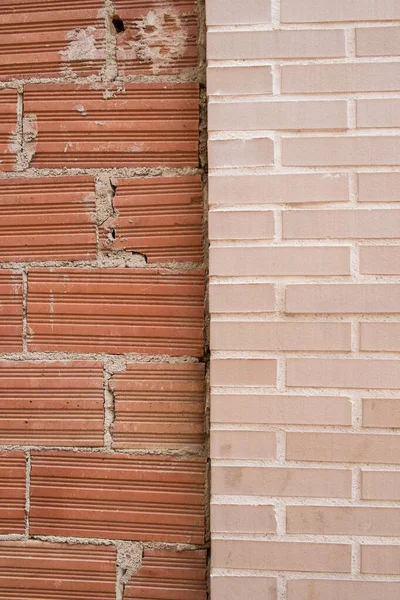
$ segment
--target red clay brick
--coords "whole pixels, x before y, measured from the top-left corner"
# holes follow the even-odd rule
[[[50,269],[36,269],[29,272],[28,281],[28,348],[33,351],[67,351],[121,353],[126,352],[138,352],[152,354],[161,354],[203,356],[204,275],[202,271],[193,271],[179,274],[168,271],[144,269],[77,269],[65,268],[54,271]]]
[[[2,416],[0,423],[0,444],[75,446],[103,446],[103,368],[100,362],[42,362],[0,361],[0,409]]]
[[[0,270],[0,304],[1,308],[0,315],[0,352],[22,351],[22,276],[13,271],[7,270]]]
[[[60,452],[32,452],[30,531],[32,535],[57,535],[151,541],[194,543],[202,544],[204,540],[204,494],[206,461],[202,458],[185,459],[163,456],[135,456],[123,454],[111,454]]]
[[[119,17],[123,20],[125,31],[117,34],[117,57],[120,75],[124,75],[146,73],[159,74],[174,74],[197,66],[197,23],[196,4],[195,0],[171,0],[167,3],[163,0],[150,0],[134,3],[130,0],[115,0],[114,5]]]
[[[102,91],[76,85],[29,85],[25,87],[24,100],[25,113],[36,115],[38,132],[35,142],[35,153],[30,166],[47,168],[78,167],[82,168],[99,167],[125,167],[166,166],[177,167],[198,165],[198,142],[199,86],[195,83],[137,83],[126,85],[125,91],[105,100]]]
[[[4,89],[0,91],[0,171],[14,170],[15,164],[15,150],[14,145],[17,141],[13,139],[16,132],[17,124],[17,90],[10,90]]]
[[[202,215],[203,211],[201,179],[198,175],[194,177],[178,177],[134,179],[118,179],[114,182],[117,189],[113,203],[118,216],[109,218],[102,227],[102,245],[105,251],[122,249],[139,252],[146,255],[148,263],[174,261],[202,261],[203,255],[202,239],[203,235]]]
[[[103,0],[86,0],[81,5],[74,0],[64,0],[60,3],[49,0],[38,2],[22,3],[17,0],[2,4],[0,10],[0,51],[2,58],[0,68],[0,79],[39,77],[59,77],[68,72],[73,75],[84,76],[98,73],[104,64],[105,54],[103,46],[104,36]]]
[[[115,599],[116,557],[116,549],[112,546],[97,546],[84,544],[76,545],[29,541],[25,542],[9,541],[0,543],[0,598],[6,600],[17,598],[21,600],[91,600],[111,600]]]
[[[26,461],[24,452],[0,452],[0,534],[23,534],[25,531],[25,467]],[[1,597],[1,586],[0,588],[0,599]]]
[[[174,598],[181,600],[206,600],[206,550],[188,551],[160,550],[146,550],[143,556],[142,565],[131,578],[124,592],[124,598],[156,600],[166,600]]]
[[[152,448],[171,449],[188,448],[201,449],[204,440],[205,382],[205,373],[204,364],[130,364],[125,372],[115,374],[110,383],[115,399],[115,420],[113,426],[114,448]]]
[[[0,261],[71,260],[96,258],[96,231],[94,221],[95,217],[94,180],[88,177],[54,177],[52,178],[31,178],[3,179],[0,189],[0,199],[2,210],[2,218],[0,228]]]

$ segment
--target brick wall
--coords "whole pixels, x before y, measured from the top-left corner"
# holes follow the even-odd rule
[[[208,41],[210,254],[211,363],[212,549],[211,600],[240,600],[245,597],[267,600],[397,600],[400,595],[400,363],[399,286],[400,192],[400,33],[400,3],[388,0],[249,0],[245,2],[207,0]]]
[[[194,1],[78,0],[11,1],[0,8],[0,378],[0,598],[6,600],[121,600],[125,598],[201,600],[206,596],[206,544],[205,527],[206,485],[205,429],[204,296],[202,170],[205,155],[199,155],[199,111],[203,84],[202,6]]]

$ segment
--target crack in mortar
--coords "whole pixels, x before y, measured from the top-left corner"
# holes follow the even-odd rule
[[[37,116],[34,114],[28,114],[23,116],[22,127],[22,145],[20,151],[17,155],[16,164],[16,171],[24,170],[28,168],[35,154],[37,146],[38,129]]]
[[[115,373],[119,373],[125,371],[127,365],[125,356],[111,356],[104,359],[103,372],[104,402],[104,447],[112,450],[113,443],[112,432],[112,427],[115,420],[115,399],[113,390],[110,384],[110,380]]]
[[[143,550],[143,546],[141,543],[137,543],[125,541],[119,541],[116,543],[117,553],[117,563],[116,600],[123,600],[125,589],[131,578],[142,566]]]

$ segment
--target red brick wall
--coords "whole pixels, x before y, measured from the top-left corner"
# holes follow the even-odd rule
[[[201,12],[195,1],[77,0],[12,2],[0,7],[0,207],[0,414],[0,600],[120,600],[127,598],[198,600],[205,598],[206,543],[205,534],[206,477],[205,426],[204,300],[202,158],[199,149],[200,96],[203,83]]]

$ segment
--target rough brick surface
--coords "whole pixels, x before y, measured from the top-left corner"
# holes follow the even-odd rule
[[[0,312],[0,352],[10,352],[22,350],[22,326],[23,316],[22,293],[22,277],[19,273],[8,270],[0,270],[0,302],[2,310]]]
[[[0,534],[21,534],[25,532],[25,469],[26,457],[24,453],[20,452],[0,452]]]
[[[1,156],[0,169],[1,171],[8,170],[14,170],[15,166],[15,161],[16,147],[18,143],[16,136],[17,128],[17,94],[16,90],[0,89],[0,152]]]

